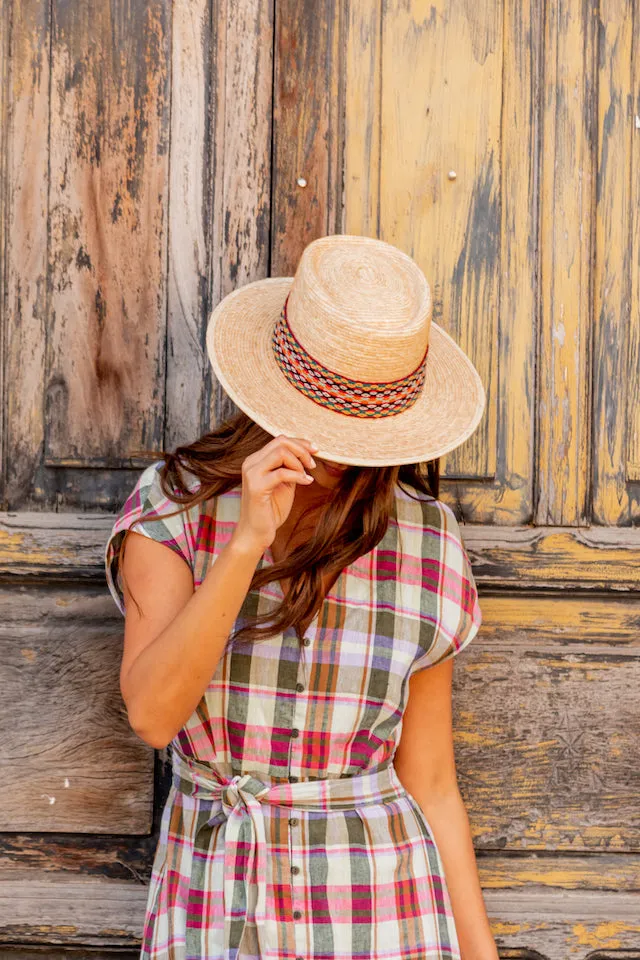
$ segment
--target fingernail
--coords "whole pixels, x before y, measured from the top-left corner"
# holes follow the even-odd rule
[[[310,445],[311,449],[316,451],[319,449],[317,445],[312,441],[308,441],[309,445]]]
[[[305,479],[310,482],[313,482],[313,479],[315,479],[305,472]]]
[[[311,461],[312,468],[315,468],[317,465],[312,456],[310,459]]]

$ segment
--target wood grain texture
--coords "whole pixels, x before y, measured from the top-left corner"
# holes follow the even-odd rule
[[[6,351],[6,337],[7,315],[5,298],[7,290],[6,263],[8,239],[7,233],[8,213],[8,175],[11,77],[10,45],[12,14],[12,0],[0,0],[0,356],[4,358]],[[4,471],[6,435],[6,411],[4,401],[0,405],[0,506],[3,506]],[[0,363],[0,396],[5,397],[4,363]]]
[[[14,878],[0,879],[0,942],[27,942],[35,944],[83,944],[126,946],[140,943],[148,886],[142,884],[85,877],[81,879],[40,874],[21,881]]]
[[[540,197],[541,209],[541,321],[539,367],[538,503],[535,520],[537,524],[580,525],[588,523],[590,436],[590,388],[592,311],[591,283],[593,206],[595,167],[593,155],[597,82],[596,69],[597,8],[580,0],[559,0],[545,6],[543,153]]]
[[[345,52],[345,112],[343,232],[374,237],[381,237],[380,183],[382,150],[387,148],[381,142],[381,91],[383,80],[381,59],[384,0],[378,0],[365,4],[349,3]]]
[[[212,209],[209,239],[212,265],[208,282],[209,300],[212,307],[235,288],[270,275],[270,255],[272,158],[274,91],[273,87],[274,5],[268,0],[245,0],[241,4],[230,0],[218,0],[212,22],[214,61],[212,71],[212,117],[209,134],[213,141],[209,185]],[[237,409],[210,372],[213,385],[207,422],[216,423]],[[186,70],[190,69],[187,56]]]
[[[637,759],[640,728],[635,692],[640,681],[640,642],[637,626],[640,616],[640,599],[597,601],[567,597],[539,600],[535,597],[484,598],[482,630],[456,663],[455,737],[461,788],[468,806],[476,847],[485,850],[528,850],[640,852],[640,814],[637,803],[640,792],[640,766]]]
[[[138,448],[159,449],[163,444],[166,311],[167,204],[169,141],[170,7],[165,0],[145,0],[132,6],[124,0],[95,6],[86,0],[75,5],[56,0],[52,5],[52,72],[51,95],[49,264],[51,293],[48,308],[45,456],[51,466],[61,457],[132,453]]]
[[[210,172],[214,142],[211,133],[211,115],[214,75],[213,71],[211,5],[205,0],[192,0],[188,3],[172,3],[170,158],[168,208],[166,420],[164,426],[164,447],[170,449],[191,441],[206,429],[205,417],[211,388],[210,367],[203,347],[206,320],[210,304],[212,186]]]
[[[91,947],[71,947],[67,946],[60,948],[52,947],[51,945],[27,947],[23,945],[16,944],[12,945],[0,946],[0,960],[139,960],[140,950],[124,950],[117,948],[113,950]]]
[[[92,947],[71,947],[67,946],[60,948],[52,947],[51,945],[27,947],[17,944],[12,945],[0,946],[0,960],[139,960],[140,950],[124,950],[117,948],[112,950]]]
[[[153,794],[153,752],[130,728],[119,688],[119,668],[122,646],[122,619],[112,600],[103,593],[40,587],[0,587],[0,724],[3,734],[0,750],[0,830],[135,834],[150,832]]]
[[[640,580],[640,539],[635,529],[602,527],[574,528],[515,526],[510,528],[462,523],[461,532],[478,581],[486,586],[509,587],[521,593],[529,592],[533,588],[562,590],[569,587],[577,591],[595,591],[603,589],[618,592],[637,591]]]
[[[525,896],[488,892],[485,896],[492,932],[499,948],[516,948],[537,953],[552,960],[587,957],[594,950],[613,951],[624,949],[635,951],[624,960],[640,957],[640,896],[625,894],[603,895],[586,891],[580,892],[529,894]]]
[[[581,892],[499,892],[487,889],[484,893],[492,929],[502,957],[518,957],[513,951],[523,951],[523,958],[533,951],[550,960],[585,959],[596,949],[636,951],[617,955],[623,960],[636,960],[640,955],[638,948],[638,897],[634,895]],[[0,879],[0,944],[28,939],[32,944],[70,945],[90,943],[95,947],[132,945],[140,941],[147,887],[132,883],[40,877],[17,883]],[[7,960],[11,960],[11,952],[0,946],[7,954]],[[35,951],[27,960],[35,960]],[[51,958],[58,956],[53,949]]]
[[[640,480],[640,340],[639,305],[634,300],[634,273],[638,274],[637,255],[638,233],[632,234],[633,212],[632,153],[638,134],[634,126],[632,59],[634,3],[629,0],[603,0],[599,7],[598,117],[597,136],[596,251],[594,277],[593,464],[593,513],[595,521],[602,524],[637,523],[640,517],[639,488],[629,482]]]
[[[275,32],[273,162],[270,276],[293,276],[302,250],[312,240],[338,231],[342,212],[338,201],[342,190],[341,167],[342,131],[340,102],[343,4],[330,0],[278,0],[276,7]]]
[[[434,300],[433,320],[449,331],[476,363],[488,395],[486,414],[474,436],[440,461],[444,490],[475,522],[508,523],[527,521],[532,513],[536,313],[538,115],[538,80],[541,39],[541,4],[534,2],[460,6],[444,1],[425,10],[418,4],[351,6],[347,42],[344,224],[348,232],[376,235],[396,244],[418,260],[429,279]]]
[[[487,526],[461,523],[461,529],[464,543],[471,560],[475,578],[481,590],[498,588],[521,592],[535,589],[553,591],[570,587],[573,591],[593,593],[607,589],[624,595],[640,588],[640,547],[636,531],[625,528],[548,528]],[[0,577],[45,577],[56,580],[82,579],[104,582],[104,546],[113,522],[113,514],[94,513],[0,512]]]
[[[9,120],[4,146],[9,150],[4,162],[6,172],[3,228],[5,232],[3,327],[5,331],[3,365],[12,388],[5,393],[3,453],[3,499],[5,505],[23,501],[25,491],[32,488],[39,463],[44,439],[43,415],[47,301],[48,172],[50,6],[37,0],[14,1],[11,6],[11,69],[7,93]]]
[[[496,377],[500,260],[500,209],[501,177],[500,156],[503,53],[503,5],[484,0],[470,6],[439,0],[427,9],[420,4],[386,5],[382,28],[381,155],[380,184],[380,237],[401,247],[419,262],[432,286],[433,321],[446,329],[474,361],[489,395],[485,415],[472,437],[440,461],[444,473],[457,477],[491,478],[496,471],[494,382]],[[450,171],[455,171],[455,180],[447,179]]]
[[[556,854],[552,856],[536,853],[502,856],[492,853],[480,852],[477,858],[479,875],[482,887],[486,890],[536,891],[549,890],[604,891],[640,894],[640,855],[596,854],[592,853],[584,856]]]
[[[629,133],[630,146],[629,221],[630,234],[628,242],[630,253],[629,347],[627,372],[628,380],[627,392],[628,402],[627,446],[626,455],[628,480],[637,484],[640,480],[640,377],[638,373],[640,365],[640,92],[640,58],[637,54],[640,49],[640,18],[636,5],[632,4],[633,17],[632,22],[631,91],[620,91],[620,113],[626,117]],[[636,525],[638,514],[638,495],[637,486],[626,489],[631,500],[630,511]]]

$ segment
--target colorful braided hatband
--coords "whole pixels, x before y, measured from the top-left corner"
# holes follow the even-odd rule
[[[399,380],[388,382],[361,382],[336,373],[325,367],[310,355],[294,336],[287,319],[287,297],[273,331],[272,344],[276,360],[284,375],[294,387],[321,406],[355,417],[379,418],[394,415],[411,407],[417,400],[425,380],[428,345],[421,363],[414,372]]]

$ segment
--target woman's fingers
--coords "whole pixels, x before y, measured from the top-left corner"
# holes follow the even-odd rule
[[[278,457],[283,458],[286,453],[292,453],[309,469],[313,469],[316,465],[310,451],[311,442],[309,441],[283,436],[278,436],[271,441],[253,455],[251,459],[256,458],[255,463],[267,464],[271,467],[278,463]]]
[[[299,483],[308,484],[314,482],[312,477],[303,472],[283,467],[281,467],[268,472],[264,479],[264,483],[263,492],[269,492],[282,483]]]

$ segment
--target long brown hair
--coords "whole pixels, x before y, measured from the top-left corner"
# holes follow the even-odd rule
[[[318,517],[313,535],[282,560],[256,571],[249,589],[257,589],[273,581],[290,580],[290,590],[273,612],[252,618],[231,634],[230,641],[265,639],[312,620],[324,601],[324,582],[331,584],[339,573],[359,557],[371,551],[383,538],[395,508],[395,485],[399,483],[412,497],[417,492],[439,498],[439,458],[422,464],[380,467],[349,467],[344,471],[336,488],[330,491]],[[237,487],[242,483],[241,467],[244,460],[273,438],[244,413],[239,412],[192,443],[176,447],[175,451],[156,453],[158,459],[165,459],[159,474],[163,494],[181,506],[169,516]],[[118,548],[118,563],[122,569],[127,530]],[[184,469],[201,483],[196,492],[189,489],[191,478],[184,476]],[[146,519],[144,514],[136,522]]]

